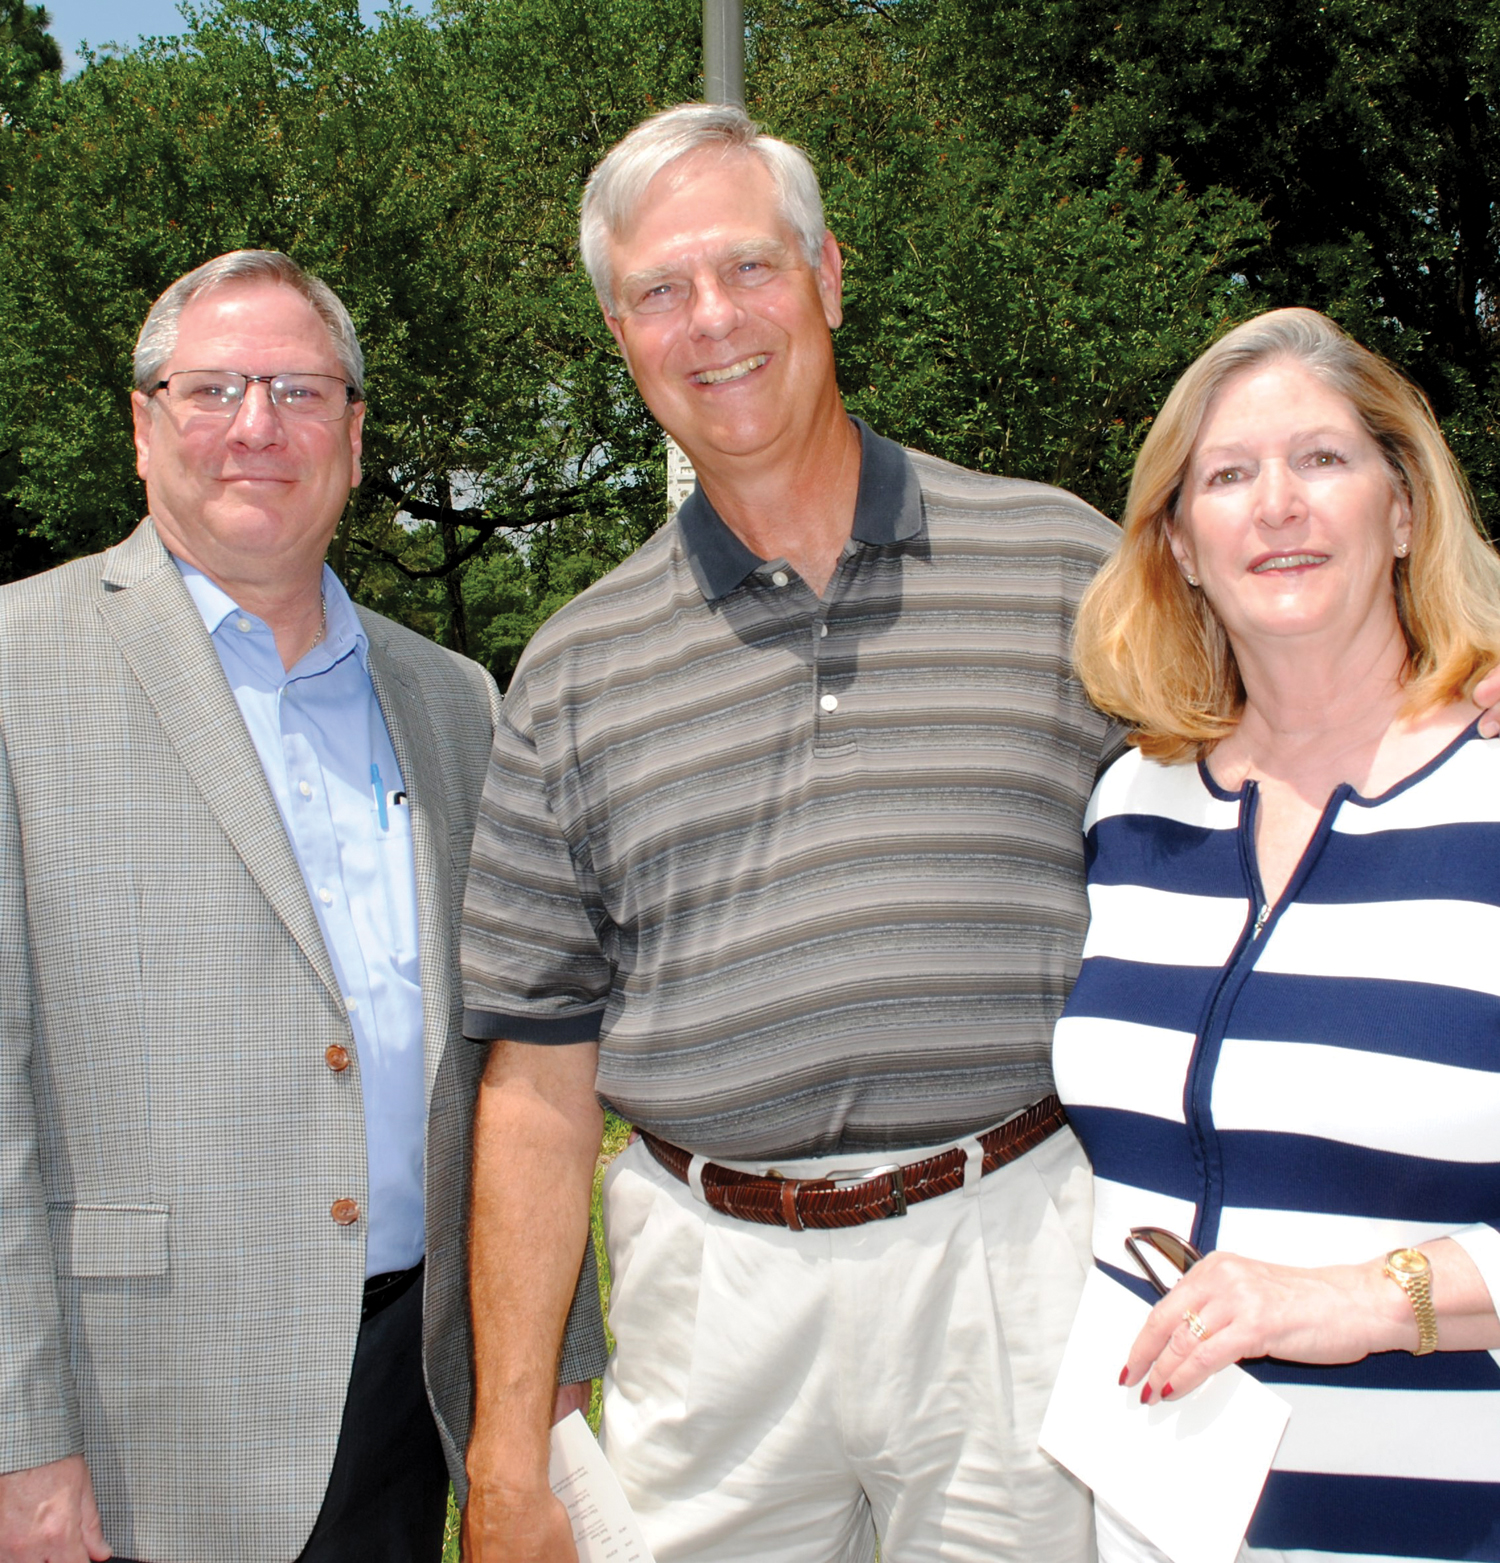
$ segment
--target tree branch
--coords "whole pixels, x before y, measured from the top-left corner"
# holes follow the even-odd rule
[[[367,489],[394,503],[397,510],[418,519],[435,523],[442,528],[466,528],[476,535],[445,558],[440,567],[418,568],[406,564],[397,553],[354,537],[350,545],[365,554],[390,564],[409,580],[440,579],[451,575],[482,551],[497,532],[526,530],[574,515],[583,509],[588,491],[580,489],[542,504],[523,505],[521,515],[490,514],[476,508],[461,508],[413,499],[387,478],[367,479]]]

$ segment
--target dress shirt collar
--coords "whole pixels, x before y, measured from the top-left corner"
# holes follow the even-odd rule
[[[851,537],[856,542],[877,546],[893,546],[918,536],[923,526],[922,500],[917,477],[902,447],[872,432],[859,418],[852,419],[861,436],[860,476]],[[690,567],[705,598],[712,602],[727,595],[766,563],[742,542],[719,516],[698,486],[678,511],[677,522]]]
[[[301,658],[287,676],[312,676],[327,670],[353,650],[364,667],[368,669],[368,639],[347,592],[331,569],[325,563],[322,575],[322,586],[327,613],[327,627],[322,639]],[[245,611],[216,583],[197,569],[173,554],[172,560],[182,575],[188,592],[212,638],[230,617],[247,619],[258,631],[270,632],[264,621]]]

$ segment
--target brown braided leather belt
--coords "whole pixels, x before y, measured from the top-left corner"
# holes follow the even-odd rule
[[[964,1148],[955,1147],[907,1166],[887,1165],[854,1176],[799,1180],[749,1174],[708,1162],[703,1165],[702,1188],[707,1204],[721,1213],[749,1221],[786,1227],[792,1230],[841,1228],[905,1214],[909,1206],[961,1188],[967,1159]],[[979,1138],[983,1153],[981,1177],[1035,1148],[1067,1123],[1058,1097],[1052,1094]],[[690,1153],[642,1130],[641,1137],[656,1160],[683,1183],[689,1182]]]

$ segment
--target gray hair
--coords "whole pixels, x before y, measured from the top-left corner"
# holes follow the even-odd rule
[[[350,314],[333,290],[280,251],[240,250],[216,257],[178,279],[163,292],[152,307],[139,333],[134,352],[134,381],[136,389],[145,391],[160,379],[160,371],[176,347],[181,314],[191,300],[212,289],[235,283],[270,282],[290,287],[306,300],[328,329],[333,349],[348,382],[363,397],[364,358]],[[204,365],[215,368],[235,367],[226,365]]]
[[[581,206],[580,241],[583,262],[601,302],[612,310],[613,304],[608,245],[629,226],[652,179],[673,162],[699,151],[717,149],[723,154],[746,153],[756,155],[772,177],[782,216],[796,235],[809,267],[819,265],[826,229],[817,176],[806,154],[799,148],[763,133],[738,105],[691,103],[665,110],[635,126],[598,164],[588,182]]]

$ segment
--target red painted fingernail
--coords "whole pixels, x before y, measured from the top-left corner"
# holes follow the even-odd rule
[[[1129,1371],[1128,1366],[1121,1369],[1118,1382],[1122,1387],[1126,1384],[1128,1377]]]
[[[1160,1396],[1164,1400],[1172,1396],[1173,1388],[1169,1381],[1163,1388]]]
[[[1144,1405],[1149,1404],[1152,1396],[1152,1390],[1148,1381],[1142,1388],[1140,1398],[1140,1402]]]

